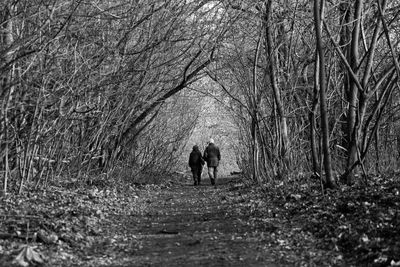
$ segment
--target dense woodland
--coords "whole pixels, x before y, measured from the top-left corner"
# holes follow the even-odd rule
[[[321,180],[324,186],[334,188],[339,183],[369,182],[373,174],[397,169],[398,159],[399,59],[399,1],[289,1],[285,0],[245,1],[226,0],[216,1],[189,1],[177,0],[153,1],[15,0],[5,0],[0,5],[0,58],[1,92],[0,171],[2,178],[2,191],[16,193],[40,187],[68,176],[83,181],[105,174],[108,179],[133,179],[139,175],[160,176],[178,171],[187,163],[180,160],[204,107],[204,97],[213,98],[221,113],[228,114],[235,127],[234,135],[235,161],[246,177],[257,182],[285,181],[295,173],[306,173]]]
[[[400,139],[399,132],[400,78],[400,0],[374,0],[114,0],[0,0],[0,266],[132,266],[167,266],[257,266],[268,263],[286,266],[400,266],[400,206],[399,175]],[[187,162],[192,146],[197,143],[202,151],[211,136],[222,151],[221,182],[215,187],[210,187],[205,173],[203,186],[193,187]],[[240,172],[240,176],[225,177],[231,172]]]

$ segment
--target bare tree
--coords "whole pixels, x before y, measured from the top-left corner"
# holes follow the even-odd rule
[[[124,160],[126,154],[135,153],[128,144],[138,142],[137,138],[144,138],[145,129],[154,124],[156,117],[160,115],[164,102],[200,77],[213,58],[213,53],[225,31],[224,25],[228,23],[218,4],[175,1],[151,1],[147,3],[139,1],[99,1],[95,2],[51,0],[46,2],[20,1],[14,3],[15,13],[2,17],[2,29],[12,28],[12,34],[7,30],[2,31],[1,56],[10,56],[1,67],[2,77],[7,77],[2,86],[2,125],[7,131],[1,135],[1,145],[7,152],[1,154],[1,169],[5,175],[3,186],[6,191],[9,172],[13,174],[13,184],[19,182],[20,191],[34,182],[35,186],[46,183],[48,179],[66,171],[75,172],[80,178],[94,172],[108,171]],[[8,3],[3,5],[6,12],[12,5]],[[9,80],[13,65],[16,74]]]
[[[316,52],[318,64],[316,67],[318,75],[319,96],[320,104],[321,122],[322,140],[323,160],[324,164],[325,176],[326,187],[331,188],[335,188],[335,182],[333,178],[332,173],[331,159],[329,145],[329,130],[327,109],[327,105],[326,101],[327,97],[326,92],[326,82],[325,61],[325,57],[321,34],[322,32],[322,19],[323,19],[325,0],[314,0],[314,18],[316,37],[316,46],[317,52]]]

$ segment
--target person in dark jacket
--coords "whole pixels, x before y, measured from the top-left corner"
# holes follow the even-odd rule
[[[200,185],[201,181],[201,175],[203,166],[205,163],[205,162],[199,149],[197,145],[194,145],[193,148],[192,152],[190,153],[189,160],[189,165],[191,169],[193,176],[194,181],[194,185]]]
[[[210,180],[212,185],[215,185],[217,177],[217,172],[218,172],[217,168],[219,164],[221,157],[219,148],[214,144],[214,140],[210,139],[209,143],[204,152],[203,155],[204,160],[207,162],[208,172]]]

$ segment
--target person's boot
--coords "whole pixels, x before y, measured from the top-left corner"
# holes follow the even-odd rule
[[[211,185],[215,185],[215,179],[210,179],[211,181]]]

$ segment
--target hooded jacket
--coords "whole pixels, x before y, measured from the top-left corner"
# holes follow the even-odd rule
[[[202,168],[205,162],[204,161],[201,153],[197,145],[196,144],[193,148],[192,152],[190,154],[188,163],[191,169],[194,170]]]

